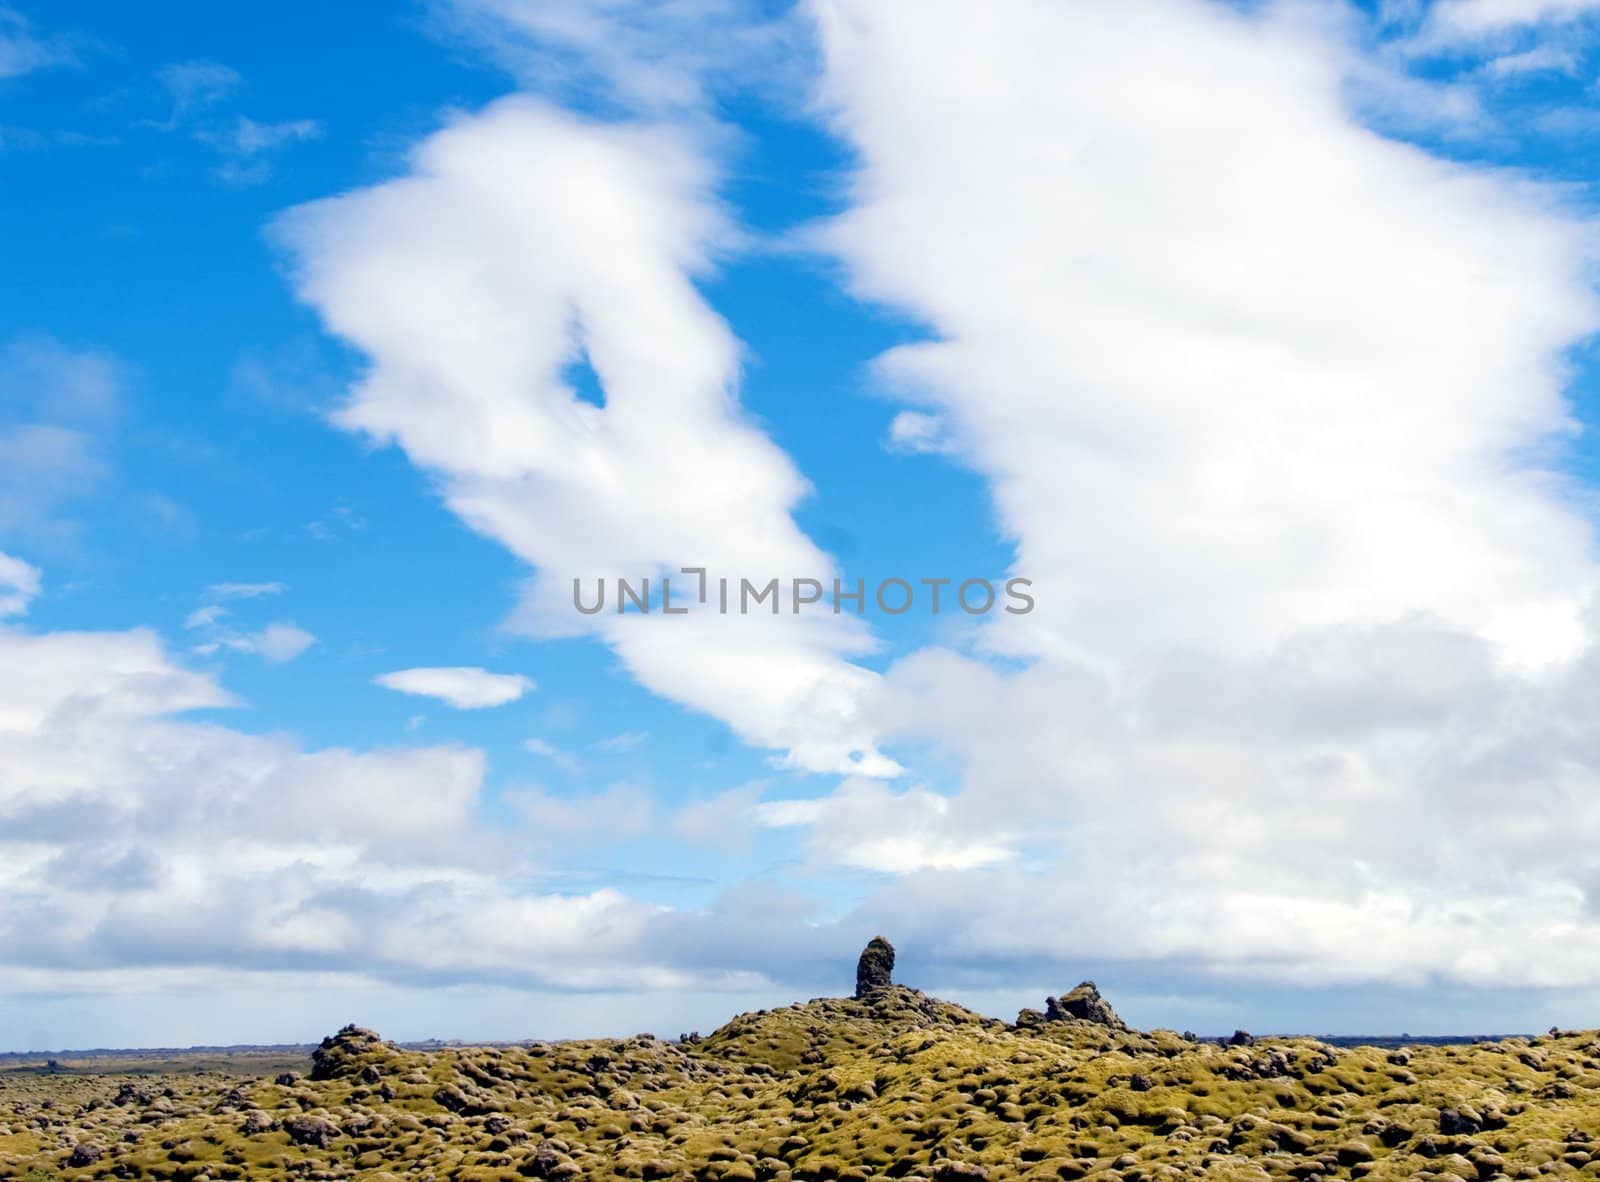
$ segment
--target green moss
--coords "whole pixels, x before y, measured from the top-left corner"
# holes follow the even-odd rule
[[[245,1070],[139,1075],[86,1072],[0,1075],[0,1177],[79,1179],[440,1179],[607,1178],[760,1182],[855,1182],[884,1178],[948,1182],[1012,1179],[1242,1179],[1582,1177],[1600,1175],[1600,1038],[1590,1033],[1451,1048],[1335,1049],[1313,1040],[1268,1040],[1228,1049],[1163,1032],[1140,1033],[1069,1020],[1006,1025],[898,986],[860,1000],[824,999],[737,1018],[707,1038],[679,1046],[648,1037],[424,1052],[402,1050],[360,1031],[335,1036],[312,1077],[282,1085]],[[99,1158],[74,1167],[72,1146],[100,1146]]]

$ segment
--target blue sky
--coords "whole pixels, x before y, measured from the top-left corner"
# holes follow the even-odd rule
[[[1111,7],[837,0],[800,4],[443,0],[430,4],[133,9],[96,3],[0,6],[0,671],[0,1048],[301,1040],[354,1016],[394,1037],[505,1037],[708,1027],[739,1008],[845,989],[854,952],[879,929],[898,943],[906,980],[1005,1016],[1089,975],[1139,1024],[1332,1032],[1508,1030],[1587,1022],[1598,1004],[1600,755],[1587,731],[1600,674],[1594,504],[1596,37],[1588,3],[1496,0],[1361,5],[1148,0]],[[582,617],[570,605],[571,580],[659,578],[688,565],[758,581],[1028,578],[1036,611],[884,613]]]

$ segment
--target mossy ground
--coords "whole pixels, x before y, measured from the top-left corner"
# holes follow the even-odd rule
[[[205,1180],[242,1179],[718,1179],[749,1182],[864,1182],[868,1178],[963,1179],[1472,1179],[1600,1176],[1600,1031],[1406,1050],[1335,1048],[1310,1039],[1273,1039],[1235,1048],[1195,1042],[1169,1032],[1128,1033],[1073,1020],[1019,1029],[898,987],[863,1001],[829,999],[740,1017],[707,1038],[679,1045],[650,1037],[406,1052],[356,1031],[335,1039],[310,1077],[285,1082],[223,1070],[148,1076],[8,1073],[0,1077],[0,1178]]]

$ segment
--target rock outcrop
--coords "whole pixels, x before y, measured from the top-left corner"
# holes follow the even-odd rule
[[[1080,1020],[1122,1031],[1130,1029],[1101,995],[1093,981],[1084,981],[1060,998],[1051,997],[1046,999],[1045,1021]]]
[[[327,1080],[354,1073],[366,1065],[371,1052],[385,1048],[386,1044],[376,1032],[349,1023],[334,1035],[326,1037],[312,1053],[313,1066],[309,1078],[315,1081]]]
[[[856,977],[855,999],[865,999],[875,991],[887,988],[892,984],[892,972],[895,961],[894,947],[881,935],[877,935],[867,944],[858,961]]]

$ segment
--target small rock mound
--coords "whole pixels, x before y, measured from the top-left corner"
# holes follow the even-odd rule
[[[333,1139],[340,1136],[340,1129],[336,1124],[327,1118],[314,1115],[302,1115],[291,1118],[281,1126],[295,1143],[323,1148]]]
[[[70,1168],[81,1169],[98,1163],[104,1155],[104,1149],[97,1144],[89,1142],[80,1142],[74,1146],[67,1163]]]
[[[376,1032],[352,1024],[342,1027],[336,1034],[324,1038],[312,1055],[313,1066],[310,1075],[311,1080],[328,1080],[357,1072],[366,1064],[368,1055],[375,1050],[386,1049],[386,1045]]]
[[[1045,1021],[1080,1020],[1122,1031],[1130,1029],[1100,993],[1093,981],[1085,981],[1060,998],[1051,997],[1046,999]]]
[[[876,991],[888,988],[892,983],[892,972],[895,961],[894,947],[881,935],[877,935],[867,944],[858,961],[856,977],[855,999],[864,999]]]

